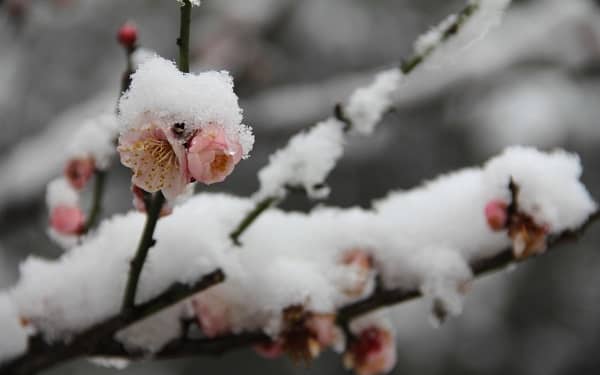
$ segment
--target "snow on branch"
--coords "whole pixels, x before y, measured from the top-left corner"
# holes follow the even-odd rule
[[[257,203],[229,236],[235,244],[240,244],[240,237],[256,218],[271,206],[284,199],[289,188],[303,188],[312,199],[325,198],[329,193],[325,180],[343,154],[343,147],[345,140],[345,133],[349,132],[366,135],[371,134],[385,114],[393,108],[395,97],[401,89],[403,76],[411,72],[426,61],[430,64],[441,63],[452,51],[467,47],[483,37],[491,27],[496,26],[511,0],[471,0],[459,14],[450,16],[439,25],[417,40],[414,49],[414,54],[399,67],[380,72],[370,85],[357,89],[350,96],[346,104],[340,104],[335,107],[333,116],[319,123],[312,128],[293,137],[286,146],[273,154],[270,158],[268,164],[258,172],[260,187],[255,196]],[[451,46],[443,45],[450,42]]]
[[[150,253],[139,284],[139,302],[151,300],[174,284],[192,284],[217,268],[227,274],[227,280],[118,334],[114,342],[100,343],[77,355],[90,354],[139,357],[141,353],[168,357],[177,356],[177,349],[192,354],[192,348],[211,353],[259,342],[260,353],[286,352],[295,357],[310,359],[329,346],[343,347],[343,334],[335,326],[348,324],[354,341],[372,335],[384,341],[394,331],[381,316],[371,314],[354,321],[359,315],[421,294],[432,301],[432,313],[439,318],[460,313],[463,298],[474,275],[544,251],[596,217],[596,204],[579,180],[582,170],[577,156],[561,151],[547,153],[515,146],[479,168],[470,168],[445,175],[412,190],[395,192],[374,204],[372,210],[321,208],[307,214],[270,210],[260,217],[246,237],[241,252],[227,241],[229,232],[253,201],[221,194],[202,194],[181,205],[157,224],[155,249]],[[96,234],[55,262],[31,258],[21,266],[21,280],[7,297],[15,318],[2,321],[2,332],[18,329],[19,338],[34,330],[36,338],[67,349],[81,333],[120,313],[119,298],[135,241],[129,234],[141,231],[143,215],[133,212],[104,222]],[[205,338],[187,343],[180,321],[196,318]],[[488,210],[489,202],[503,202],[505,215],[499,226]],[[4,366],[12,366],[48,353],[35,351],[33,345],[23,357]],[[4,360],[24,349],[3,339]],[[347,345],[346,356],[355,367],[358,354],[352,352],[352,339]],[[519,187],[517,194],[508,187],[511,180]],[[518,200],[517,210],[510,210],[513,198]],[[301,331],[303,339],[291,339]],[[26,321],[23,327],[13,322]],[[264,345],[267,337],[274,341]]]

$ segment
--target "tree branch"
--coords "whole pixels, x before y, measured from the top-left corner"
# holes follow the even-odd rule
[[[214,338],[191,339],[183,338],[175,340],[151,358],[158,360],[206,355],[211,356],[218,356],[230,351],[271,341],[269,337],[259,332],[250,332],[237,335],[231,335]],[[382,287],[376,289],[372,295],[364,299],[345,306],[338,310],[336,324],[349,331],[349,325],[351,321],[358,317],[378,309],[395,305],[421,297],[421,292],[418,290],[386,289]],[[471,265],[474,275],[479,276],[498,270],[519,261],[514,258],[512,248],[508,248],[493,256],[473,261]],[[578,239],[594,223],[600,220],[600,210],[589,216],[587,221],[578,229],[574,231],[567,231],[548,239],[548,252],[558,249],[560,245]],[[128,353],[122,346],[113,344],[102,347],[98,347],[94,355],[132,359],[143,359],[141,353]]]
[[[130,309],[124,310],[119,314],[93,326],[78,334],[67,342],[47,343],[42,336],[36,335],[30,338],[28,353],[0,367],[0,375],[30,375],[58,364],[78,357],[93,355],[102,347],[113,348],[121,345],[113,339],[114,334],[130,325],[150,316],[161,310],[177,303],[224,280],[226,275],[220,270],[216,270],[203,277],[193,285],[175,284],[164,292],[148,301]]]
[[[381,289],[366,299],[353,303],[344,307],[338,311],[337,322],[341,325],[346,323],[355,318],[380,308],[393,305],[417,298],[421,296],[421,292],[417,290],[387,289]],[[473,261],[470,266],[475,276],[479,276],[505,267],[511,264],[520,261],[514,258],[512,248],[508,248],[493,256]],[[578,239],[585,231],[589,226],[600,219],[600,211],[595,211],[588,219],[577,231],[566,231],[548,240],[548,252],[556,248],[560,244]]]

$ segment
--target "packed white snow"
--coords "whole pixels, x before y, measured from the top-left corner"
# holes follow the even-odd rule
[[[226,281],[206,292],[228,308],[223,316],[233,332],[261,329],[274,336],[281,330],[281,310],[297,303],[312,311],[327,313],[369,294],[372,290],[372,278],[358,294],[348,294],[357,278],[340,276],[352,270],[342,259],[350,251],[363,251],[373,258],[375,268],[387,288],[418,289],[434,301],[441,302],[448,314],[460,313],[465,286],[472,277],[468,264],[471,260],[493,255],[509,247],[510,240],[506,233],[492,232],[486,225],[484,206],[488,200],[507,197],[510,176],[522,189],[519,197],[522,210],[549,225],[552,233],[579,227],[597,207],[580,180],[581,166],[577,157],[562,151],[547,153],[527,148],[514,147],[479,168],[471,168],[445,175],[412,190],[396,192],[375,203],[373,210],[320,208],[310,213],[287,213],[276,209],[265,212],[242,236],[242,248],[231,245],[228,235],[253,204],[252,200],[221,194],[200,194],[176,208],[173,214],[160,220],[155,234],[156,246],[152,248],[141,279],[137,301],[143,301],[155,296],[176,282],[191,283],[219,267],[228,275]],[[20,281],[12,292],[20,316],[27,318],[48,340],[62,340],[118,312],[131,259],[138,240],[144,221],[144,215],[134,212],[105,221],[95,234],[54,262],[32,257],[22,265]],[[118,336],[129,346],[140,346],[149,351],[158,350],[179,331],[174,323],[185,310],[175,308],[146,322],[149,328],[123,332]]]

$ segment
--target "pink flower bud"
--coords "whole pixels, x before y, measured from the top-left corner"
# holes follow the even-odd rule
[[[386,373],[392,370],[396,362],[396,350],[394,337],[389,331],[376,326],[372,326],[360,332],[357,338],[353,341],[344,357],[344,363],[347,368],[352,368],[358,375],[374,375]]]
[[[85,218],[83,213],[78,207],[59,205],[52,209],[50,216],[50,225],[52,229],[61,234],[68,235],[77,235],[82,233],[85,225]]]
[[[77,158],[69,160],[66,165],[64,171],[64,175],[67,180],[72,187],[77,190],[82,190],[92,177],[95,171],[95,162],[93,158],[89,157],[83,158]]]
[[[487,203],[485,207],[485,214],[488,225],[492,230],[497,231],[505,230],[508,222],[507,204],[500,200],[494,200]]]
[[[191,139],[187,157],[187,163],[190,175],[196,180],[205,184],[211,184],[223,181],[232,171],[234,167],[242,158],[242,148],[237,139],[233,140],[229,139],[222,126],[211,124],[203,128]]]
[[[134,48],[137,40],[137,27],[131,23],[127,22],[118,29],[117,38],[120,44],[124,47],[130,49]]]

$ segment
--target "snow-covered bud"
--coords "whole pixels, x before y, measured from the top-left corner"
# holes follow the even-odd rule
[[[488,225],[492,230],[497,231],[501,231],[507,228],[508,220],[508,214],[507,210],[508,206],[504,201],[498,200],[492,200],[486,204],[484,211],[485,215]]]
[[[199,326],[204,335],[210,338],[226,334],[231,331],[230,312],[230,306],[222,299],[217,294],[210,291],[206,291],[198,294],[192,299],[192,306]]]
[[[223,127],[213,124],[211,124],[199,130],[190,141],[190,146],[187,156],[187,161],[190,175],[199,182],[206,184],[211,184],[223,181],[233,170],[235,166],[242,158],[242,148],[238,140],[228,136]]]
[[[67,235],[77,235],[82,233],[85,225],[85,216],[79,207],[63,205],[58,205],[52,209],[50,216],[50,225],[53,230],[60,234]]]
[[[361,249],[354,249],[342,254],[341,263],[350,268],[349,272],[352,272],[352,283],[344,288],[344,293],[350,296],[361,296],[373,275],[373,259],[369,253]]]
[[[346,368],[353,369],[358,375],[374,375],[387,373],[392,370],[396,363],[396,349],[395,340],[391,332],[380,327],[372,326],[361,331],[354,341],[350,345],[344,356],[344,364]]]
[[[69,160],[66,165],[64,169],[64,175],[66,179],[69,183],[74,189],[79,190],[83,189],[92,177],[95,171],[95,162],[93,158],[89,157],[84,157],[80,158],[74,158]]]
[[[138,31],[136,26],[129,22],[127,22],[119,28],[117,35],[117,39],[122,46],[128,49],[133,49],[137,41],[137,35]]]

